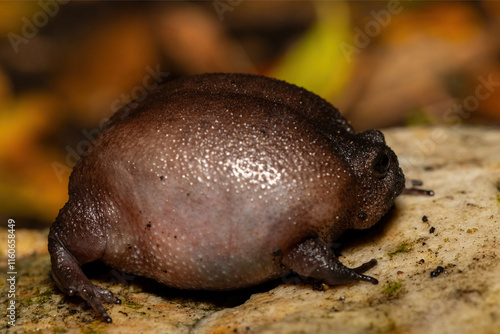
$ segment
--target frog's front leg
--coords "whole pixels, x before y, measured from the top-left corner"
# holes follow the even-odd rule
[[[368,276],[362,274],[376,265],[377,261],[373,259],[356,268],[349,268],[343,265],[334,254],[333,250],[318,239],[309,239],[298,244],[284,255],[282,261],[283,265],[300,275],[310,277],[319,280],[324,283],[331,285],[345,284],[360,281],[366,281],[374,284],[378,284],[378,279]]]
[[[113,321],[106,311],[102,303],[107,302],[112,302],[118,304],[122,302],[109,291],[93,284],[89,280],[82,271],[81,264],[93,261],[94,259],[85,259],[78,261],[67,249],[60,240],[54,226],[51,229],[48,240],[48,249],[51,257],[52,267],[52,275],[59,289],[63,292],[71,296],[76,294],[82,298],[96,311],[103,317],[106,322],[110,323]]]

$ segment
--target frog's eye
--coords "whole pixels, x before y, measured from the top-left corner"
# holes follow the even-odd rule
[[[386,176],[391,163],[391,159],[387,152],[383,151],[376,156],[376,157],[373,162],[373,173],[375,177],[381,179],[385,177]]]

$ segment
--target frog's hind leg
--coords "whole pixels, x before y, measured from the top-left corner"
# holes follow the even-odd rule
[[[293,271],[301,275],[313,278],[319,280],[324,283],[331,285],[345,284],[360,281],[366,281],[374,284],[378,284],[378,280],[372,277],[362,274],[376,265],[377,261],[374,259],[355,268],[349,268],[343,265],[336,257],[332,249],[318,239],[309,239],[299,244],[283,255],[282,264]]]
[[[60,240],[54,226],[58,223],[55,223],[51,229],[48,240],[48,247],[51,258],[52,266],[52,275],[57,285],[61,291],[71,296],[76,294],[88,302],[88,304],[102,316],[106,322],[110,323],[113,321],[102,304],[104,302],[112,302],[118,304],[122,302],[109,291],[93,284],[89,280],[82,271],[81,264],[63,244]],[[92,260],[81,262],[83,263],[90,262]]]

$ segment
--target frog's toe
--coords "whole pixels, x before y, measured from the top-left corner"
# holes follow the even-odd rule
[[[121,300],[118,298],[114,296],[112,292],[106,289],[104,289],[98,286],[94,285],[94,290],[97,296],[99,296],[99,297],[102,302],[109,303],[121,304]]]

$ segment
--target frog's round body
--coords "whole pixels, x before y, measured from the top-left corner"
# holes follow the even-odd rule
[[[119,270],[152,278],[169,286],[190,289],[233,289],[261,283],[291,270],[304,274],[307,266],[297,259],[305,254],[301,244],[330,256],[328,247],[345,229],[371,227],[391,206],[404,187],[404,179],[395,155],[386,145],[381,133],[373,130],[358,135],[335,108],[314,94],[285,82],[258,76],[231,74],[210,74],[183,78],[164,85],[139,104],[133,103],[116,113],[87,154],[75,168],[70,179],[69,199],[50,230],[49,247],[53,261],[54,277],[63,291],[74,291],[87,299],[61,268],[68,252],[80,264],[98,259]],[[310,272],[311,276],[320,279],[324,276]],[[102,296],[100,301],[116,301]],[[358,273],[357,280],[368,277]],[[328,283],[342,282],[342,278]]]

